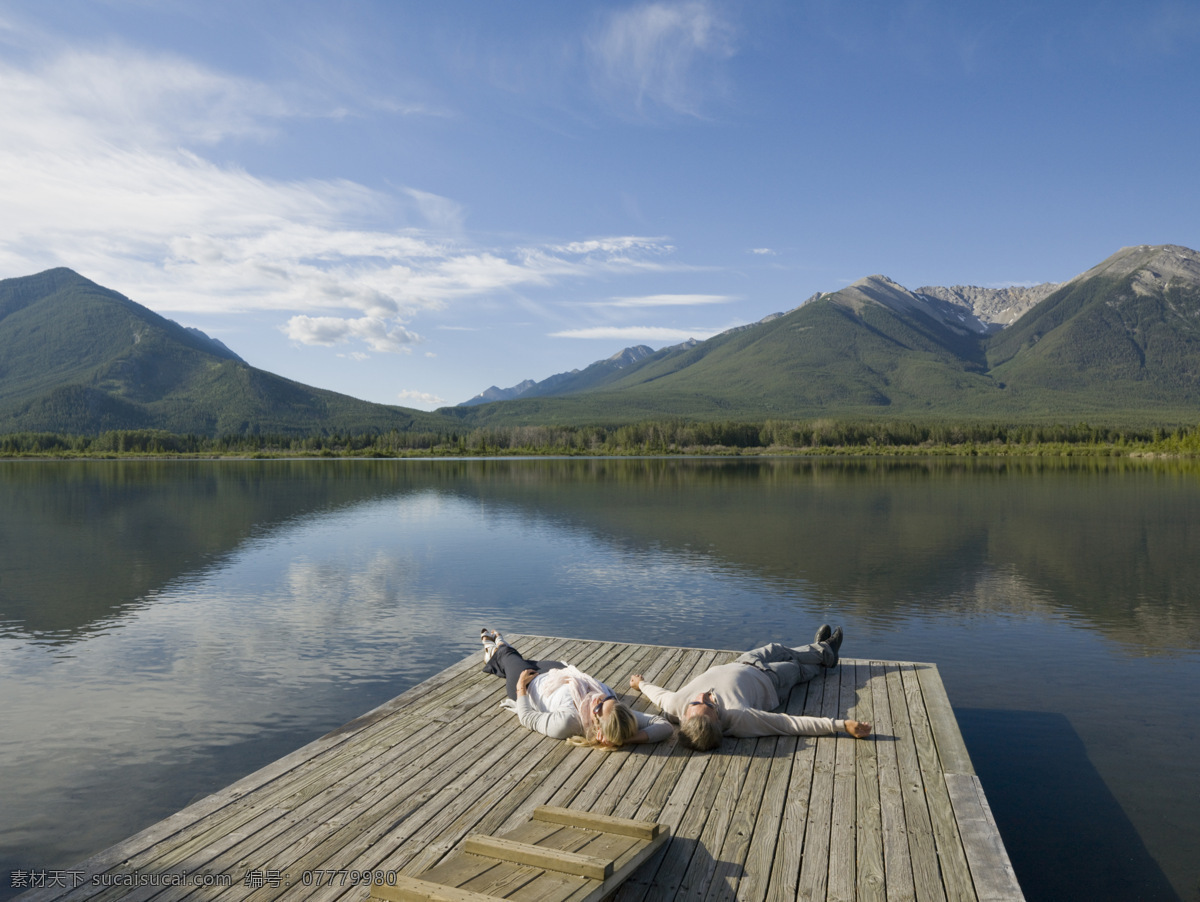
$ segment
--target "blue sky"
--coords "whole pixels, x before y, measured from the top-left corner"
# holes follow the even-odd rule
[[[1004,285],[1066,280],[1127,245],[1171,243],[1200,248],[1200,5],[1195,2],[806,2],[303,2],[0,1],[0,279],[64,266],[223,341],[256,367],[368,400],[426,409],[461,402],[493,384],[503,387],[580,367],[634,344],[661,346],[714,335],[879,272],[904,285]]]

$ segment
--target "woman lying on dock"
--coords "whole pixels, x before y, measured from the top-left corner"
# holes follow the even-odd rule
[[[485,671],[506,679],[508,698],[523,726],[554,738],[565,739],[575,745],[612,749],[631,743],[657,742],[670,737],[674,727],[662,717],[633,711],[625,704],[618,701],[614,692],[606,685],[571,665],[558,661],[528,661],[497,632],[485,628],[480,632],[484,648]]]

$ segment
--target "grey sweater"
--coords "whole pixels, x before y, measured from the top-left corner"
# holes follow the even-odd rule
[[[770,677],[756,666],[740,663],[730,663],[711,668],[693,679],[683,687],[673,692],[643,681],[640,689],[667,717],[676,722],[682,719],[688,703],[702,692],[711,691],[715,697],[721,726],[725,735],[736,737],[752,737],[778,735],[823,735],[839,731],[833,719],[825,717],[797,716],[773,711],[781,703]]]

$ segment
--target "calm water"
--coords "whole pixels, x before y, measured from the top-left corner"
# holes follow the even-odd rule
[[[742,461],[608,460],[81,463],[0,462],[0,898],[7,898],[12,869],[66,868],[362,713],[470,653],[484,624],[519,632],[706,647],[749,647],[769,638],[807,641],[822,620],[844,624],[848,656],[937,662],[1028,899],[1200,900],[1200,766],[1200,468],[1190,464],[782,460]]]

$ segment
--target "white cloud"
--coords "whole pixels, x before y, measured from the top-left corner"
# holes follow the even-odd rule
[[[346,343],[352,340],[362,341],[372,350],[378,352],[411,352],[411,345],[422,341],[421,336],[380,318],[370,317],[351,319],[324,316],[320,317],[298,315],[291,317],[282,329],[290,339],[304,344],[330,346]]]
[[[638,112],[648,112],[647,107],[656,106],[678,113],[699,116],[706,101],[722,91],[719,71],[713,64],[733,55],[733,30],[710,2],[697,1],[679,3],[644,3],[609,15],[602,28],[591,40],[589,49],[598,88],[617,96],[630,99]]]
[[[266,122],[294,113],[291,104],[275,91],[253,81],[216,73],[181,58],[118,49],[106,52],[67,50],[36,70],[24,70],[12,65],[0,66],[1,101],[7,122],[0,143],[6,151],[16,148],[57,149],[99,141],[129,148],[160,149],[189,144],[211,145],[231,136],[264,138],[272,131]]]
[[[552,253],[574,256],[588,256],[601,255],[613,257],[618,256],[626,256],[634,252],[647,252],[664,253],[673,250],[669,245],[663,245],[661,239],[631,236],[592,239],[550,246],[546,249]]]
[[[629,297],[615,297],[608,305],[618,307],[637,307],[684,306],[707,305],[728,303],[738,299],[734,297],[726,295],[694,294],[657,294],[652,295]]]
[[[55,266],[69,267],[160,312],[210,314],[277,311],[291,316],[281,328],[294,342],[323,345],[357,342],[374,352],[405,351],[421,337],[409,327],[414,318],[460,300],[620,272],[669,269],[663,258],[674,250],[660,239],[624,235],[542,246],[478,247],[461,237],[464,209],[454,200],[409,187],[384,192],[344,179],[274,180],[205,158],[200,150],[230,137],[267,139],[281,117],[322,115],[260,83],[225,76],[179,58],[117,49],[105,53],[67,51],[33,68],[0,62],[0,205],[0,275],[24,275]],[[421,229],[405,222],[416,213]]]
[[[462,205],[448,198],[409,187],[404,189],[431,227],[449,233],[456,234],[462,231],[465,215]]]
[[[645,326],[628,326],[624,327],[594,327],[566,330],[550,333],[550,337],[580,339],[613,339],[625,341],[668,342],[678,342],[693,338],[703,340],[719,333],[720,329],[701,329],[683,330],[674,328]]]
[[[434,394],[412,390],[403,390],[397,393],[397,399],[406,402],[413,402],[438,406],[446,404],[446,400]]]
[[[750,252],[756,255],[768,255],[772,256],[777,254],[773,249],[768,248],[753,248]]]

